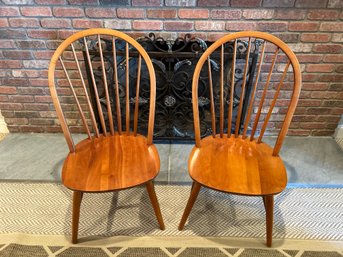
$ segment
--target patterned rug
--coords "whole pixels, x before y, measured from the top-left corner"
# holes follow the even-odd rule
[[[178,231],[177,227],[190,192],[190,186],[157,185],[156,190],[166,227],[164,231],[159,230],[156,219],[154,214],[145,188],[135,188],[113,193],[99,194],[85,194],[82,202],[79,232],[79,237],[94,236],[189,236],[216,237],[265,238],[265,213],[261,198],[230,195],[207,189],[202,189],[183,231]],[[46,183],[20,183],[0,182],[0,234],[18,233],[40,235],[71,235],[71,192],[60,184]],[[273,239],[301,239],[343,241],[343,188],[291,188],[276,196]]]

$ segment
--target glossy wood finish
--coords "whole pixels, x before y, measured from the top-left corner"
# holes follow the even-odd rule
[[[76,145],[76,149],[74,153],[69,153],[64,163],[62,171],[62,181],[65,186],[73,190],[92,192],[104,192],[127,188],[145,183],[153,179],[158,174],[160,166],[159,157],[156,147],[153,145],[148,146],[146,137],[140,135],[134,136],[132,134],[129,136],[116,134],[113,136],[102,137],[91,140],[86,139]]]
[[[183,228],[200,189],[200,185],[224,192],[250,196],[263,196],[266,212],[266,219],[267,245],[271,247],[272,241],[273,213],[273,195],[280,193],[287,185],[287,173],[282,160],[278,155],[298,101],[301,85],[301,76],[299,62],[290,48],[279,39],[267,33],[251,31],[245,31],[231,34],[223,37],[210,46],[200,58],[194,72],[192,88],[192,99],[194,119],[195,145],[190,155],[188,165],[189,173],[194,182],[190,197],[179,226],[180,231]],[[247,115],[240,128],[243,101],[246,90],[247,73],[249,64],[249,55],[246,55],[240,97],[234,134],[231,129],[236,60],[236,50],[233,55],[231,74],[231,86],[229,90],[228,117],[228,131],[223,135],[224,112],[223,87],[223,69],[224,43],[231,42],[237,50],[239,39],[248,40],[247,53],[251,50],[253,40],[258,39],[264,43],[260,49],[258,66],[252,90],[251,101],[247,111]],[[220,129],[211,135],[201,139],[198,97],[198,84],[200,73],[207,60],[208,63],[214,50],[220,52],[220,79],[219,86],[220,90],[219,97],[219,114],[215,115],[212,109],[213,103],[212,93],[215,89],[209,89],[210,94],[212,123],[218,122],[214,118],[219,119]],[[269,146],[263,142],[263,137],[283,86],[284,81],[287,76],[291,77],[288,83],[293,83],[293,91],[283,123],[274,147]],[[275,82],[273,75],[277,62],[281,53],[288,57],[288,62],[281,63],[284,67],[279,81],[274,91],[274,97],[267,102],[267,93]],[[272,62],[267,64],[270,66],[265,81],[259,81],[261,69],[265,59],[265,50],[273,44],[276,49],[272,54]],[[262,94],[257,100],[256,91],[262,83]],[[251,136],[247,136],[249,124],[253,124],[251,131]],[[258,106],[256,115],[252,115],[253,106]],[[260,132],[256,141],[254,134]],[[268,114],[263,115],[265,106]],[[259,131],[258,127],[262,122],[262,126]],[[209,79],[213,79],[210,72]],[[254,121],[249,119],[255,116]],[[264,116],[264,121],[259,119]],[[211,81],[208,86],[212,87]],[[215,124],[211,127],[215,129]]]
[[[121,32],[108,29],[90,29],[76,33],[62,42],[52,57],[49,69],[49,86],[54,105],[64,133],[70,152],[65,160],[62,171],[62,181],[65,186],[74,191],[73,200],[72,231],[72,242],[77,243],[78,225],[80,213],[80,207],[83,193],[94,192],[105,192],[125,189],[135,186],[145,184],[157,218],[160,228],[164,230],[164,224],[152,181],[158,173],[160,168],[159,156],[156,148],[152,143],[155,108],[156,87],[155,72],[151,61],[145,50],[132,38]],[[61,65],[68,82],[88,138],[75,145],[73,140],[58,97],[55,82],[55,70],[58,60]],[[122,117],[120,107],[116,47],[113,43],[113,50],[114,65],[113,69],[114,85],[108,84],[108,76],[105,63],[104,52],[101,41],[103,36],[110,37],[114,44],[118,39],[126,41],[125,52],[126,68],[124,85],[126,96],[124,115],[125,121],[121,121]],[[150,81],[149,118],[146,137],[137,133],[139,115],[138,108],[138,100],[140,85],[141,62],[144,62]],[[134,47],[138,53],[138,80],[136,84],[134,116],[133,128],[130,128],[129,83],[129,52]],[[96,39],[100,58],[100,67],[93,68],[87,41],[88,36]],[[76,74],[69,72],[63,62],[64,53],[71,50],[74,58],[74,66],[78,68]],[[82,105],[77,94],[81,90],[75,90],[73,83],[77,78],[70,79],[69,73],[80,76],[82,95],[86,101],[86,105]],[[94,73],[96,70],[100,71],[104,92],[104,105],[102,106]],[[90,101],[87,87],[92,87],[95,95],[95,101],[99,115],[99,124],[97,124],[94,114],[93,106]],[[73,45],[80,40],[84,41],[85,60],[78,60],[78,49]],[[82,68],[86,62],[89,66],[91,78],[89,85],[84,81]],[[114,87],[116,108],[112,109],[108,87]],[[108,121],[104,118],[103,106],[108,115]],[[125,133],[122,133],[122,123],[125,123]],[[117,119],[113,118],[112,112],[116,112]],[[88,123],[93,125],[91,130]],[[103,130],[100,134],[98,127]],[[86,117],[91,118],[89,123]],[[89,107],[86,111],[84,106]],[[115,131],[115,122],[117,131]]]

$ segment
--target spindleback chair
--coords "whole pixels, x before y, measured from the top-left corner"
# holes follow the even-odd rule
[[[202,186],[227,193],[250,196],[258,196],[262,197],[266,212],[266,223],[267,245],[271,247],[272,241],[273,215],[274,196],[282,191],[287,185],[287,176],[285,167],[279,153],[298,101],[301,87],[301,74],[298,60],[293,52],[286,44],[276,37],[262,32],[246,31],[231,34],[223,37],[210,46],[200,58],[194,72],[192,88],[192,99],[194,119],[195,145],[190,155],[188,163],[189,174],[193,180],[190,196],[179,225],[179,230],[183,229],[195,201]],[[202,138],[201,126],[198,109],[203,108],[199,103],[198,95],[200,81],[205,84],[204,80],[208,80],[210,104],[210,111],[212,122],[212,134]],[[283,120],[279,125],[279,133],[273,148],[262,141],[272,115],[275,105],[284,113]],[[250,88],[251,92],[250,101],[246,109],[247,114],[243,115],[243,103],[247,89],[248,70],[251,68],[250,57],[254,47],[255,54],[258,50],[259,57],[256,67],[256,74]],[[219,84],[218,82],[219,92],[216,96],[212,80],[212,62],[211,55],[216,53],[219,57]],[[244,68],[238,80],[236,74],[238,55],[245,55]],[[278,102],[279,94],[285,87],[290,93],[290,99]],[[225,69],[225,64],[231,66]],[[233,111],[234,104],[237,109]],[[278,121],[278,117],[272,121]]]
[[[152,62],[143,47],[129,36],[121,32],[108,29],[89,29],[72,35],[59,46],[53,56],[49,68],[49,86],[54,105],[70,152],[64,162],[62,173],[62,183],[73,192],[72,235],[72,242],[77,243],[80,208],[83,194],[115,191],[141,185],[145,185],[161,230],[164,230],[164,224],[156,195],[154,189],[153,180],[159,172],[160,164],[158,152],[152,141],[153,137],[156,85],[155,74]],[[88,137],[77,144],[74,143],[71,133],[73,129],[79,132],[77,128],[79,120]],[[145,102],[147,106],[145,114],[139,114],[142,87],[144,87]],[[138,133],[139,122],[144,124],[146,136]],[[88,78],[84,68],[88,65]],[[132,82],[132,74],[136,74],[136,79]],[[140,118],[145,116],[145,120],[137,122]],[[111,48],[104,44],[110,42]],[[72,101],[74,108],[69,108]],[[136,65],[131,65],[134,59]]]

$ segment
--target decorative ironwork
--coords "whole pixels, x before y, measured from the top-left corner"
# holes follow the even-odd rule
[[[195,66],[202,53],[213,43],[197,38],[192,38],[189,33],[174,40],[166,40],[161,37],[157,37],[153,32],[146,37],[136,39],[147,51],[153,63],[156,74],[157,87],[156,98],[156,111],[154,135],[154,139],[179,139],[184,140],[193,139],[192,92],[192,77]],[[211,128],[210,105],[208,83],[208,70],[204,66],[199,81],[199,106],[202,136],[212,134]],[[235,75],[234,109],[238,106],[243,76],[244,63],[247,52],[247,41],[238,41],[236,70]],[[125,42],[116,39],[119,91],[122,108],[125,108],[125,75],[126,71],[125,48]],[[147,124],[149,107],[149,79],[146,67],[142,65],[141,87],[139,99],[140,116],[141,124]],[[100,61],[97,49],[99,43],[95,40],[88,42],[92,59],[92,63],[100,97],[102,98],[103,109],[106,113],[105,97],[102,78],[101,67],[95,64]],[[112,41],[103,39],[104,58],[106,63],[107,77],[110,96],[114,99],[115,95],[114,88],[113,72]],[[243,109],[243,118],[249,99],[251,86],[257,60],[260,42],[256,40],[253,45],[254,49],[250,55],[249,68],[247,76],[247,89]],[[231,65],[233,50],[233,45],[228,43],[225,46],[225,67],[224,96],[227,104],[229,101],[229,90],[231,83]],[[211,57],[211,62],[216,113],[219,114],[219,53],[215,52]],[[133,48],[130,52],[129,64],[130,68],[130,95],[135,96],[137,53]],[[130,103],[134,109],[135,97],[130,97]],[[235,129],[235,111],[233,117],[233,129]],[[145,133],[146,127],[140,127],[141,133]],[[91,72],[86,62],[87,73]],[[115,109],[114,101],[112,100],[112,108]]]

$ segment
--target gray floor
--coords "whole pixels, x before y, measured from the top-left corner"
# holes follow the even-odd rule
[[[0,180],[44,181],[59,181],[61,168],[65,157],[68,151],[63,135],[59,134],[8,134],[0,143]],[[287,167],[289,183],[324,185],[343,185],[343,152],[331,137],[287,137],[280,153]],[[187,162],[188,156],[193,146],[190,144],[156,144],[160,154],[161,162],[161,171],[156,181],[171,183],[190,182],[191,180],[187,171]],[[272,143],[275,138],[266,138],[266,143]],[[76,141],[81,139],[83,135],[75,135]]]

